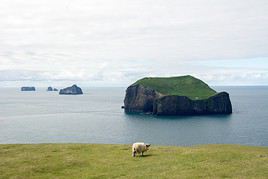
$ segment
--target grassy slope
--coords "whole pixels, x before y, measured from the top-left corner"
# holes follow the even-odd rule
[[[207,84],[202,81],[198,79],[188,75],[188,76],[173,77],[165,78],[154,77],[152,78],[144,78],[134,83],[134,85],[136,84],[140,84],[146,87],[149,87],[154,89],[160,92],[161,93],[168,95],[175,95],[186,96],[192,99],[197,99],[196,96],[199,99],[205,99],[216,94],[216,93],[217,92],[210,88]]]
[[[118,178],[122,177],[135,178],[198,178],[202,177],[211,178],[231,177],[236,178],[268,178],[268,147],[253,147],[234,145],[207,145],[191,147],[169,147],[153,146],[151,150],[146,153],[146,156],[133,158],[131,156],[131,147],[128,145],[103,145],[81,144],[40,144],[36,145],[0,145],[0,178],[95,178]]]

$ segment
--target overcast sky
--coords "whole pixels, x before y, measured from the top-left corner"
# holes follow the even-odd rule
[[[50,85],[66,85],[76,83],[85,86],[127,86],[143,76],[174,76],[190,74],[200,78],[211,85],[268,85],[268,0],[262,0],[131,0],[1,0],[0,11],[0,86],[34,85],[41,86]]]

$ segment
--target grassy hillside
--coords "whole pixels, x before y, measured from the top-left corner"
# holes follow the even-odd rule
[[[128,145],[102,145],[80,144],[43,144],[39,145],[0,145],[0,178],[28,178],[26,179],[36,178],[129,178],[199,178],[203,177],[208,178],[268,178],[268,147],[253,147],[234,145],[207,145],[191,147],[170,147],[152,146],[151,150],[146,153],[144,157],[131,158],[131,147]]]
[[[216,93],[217,92],[210,88],[207,84],[200,80],[194,77],[188,75],[188,76],[173,77],[163,78],[162,77],[144,78],[140,80],[139,80],[133,85],[140,84],[146,87],[149,87],[158,91],[166,95],[177,95],[186,96],[192,99],[205,99],[216,94]]]

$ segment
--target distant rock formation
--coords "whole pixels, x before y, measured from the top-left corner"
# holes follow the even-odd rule
[[[21,91],[36,91],[35,87],[21,87]]]
[[[215,114],[232,114],[232,107],[228,92],[214,93],[210,87],[200,80],[190,76],[183,77],[183,78],[172,79],[172,85],[168,86],[173,90],[171,94],[166,93],[164,94],[160,92],[162,89],[168,92],[167,87],[169,82],[167,77],[164,81],[165,85],[161,86],[161,81],[156,78],[149,78],[143,79],[139,81],[128,87],[126,91],[126,95],[124,101],[124,109],[126,113],[148,113],[158,115],[192,115]],[[174,94],[174,88],[182,94],[191,94],[191,96]],[[211,94],[206,97],[201,98],[201,96],[205,93]],[[199,93],[201,88],[203,88],[203,92]],[[188,92],[192,89],[191,93]],[[150,86],[146,85],[149,84]]]
[[[73,85],[73,86],[65,88],[60,90],[59,94],[62,95],[78,95],[83,94],[82,89],[76,85]]]
[[[58,91],[58,89],[56,88],[49,87],[48,86],[47,91]]]

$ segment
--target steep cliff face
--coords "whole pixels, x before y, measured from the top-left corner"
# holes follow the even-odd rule
[[[141,113],[151,113],[157,115],[191,115],[214,114],[232,114],[232,107],[230,99],[228,93],[224,92],[216,93],[205,99],[197,99],[199,98],[192,99],[187,96],[179,95],[174,95],[164,94],[154,89],[149,87],[145,87],[140,84],[135,83],[127,88],[125,97],[124,102],[124,108],[126,113],[134,113],[132,112]]]
[[[193,109],[192,108],[192,102],[188,97],[182,96],[165,96],[160,98],[155,101],[154,106],[153,114],[162,115],[179,115],[179,114],[183,115],[184,114],[188,114],[192,113]]]
[[[232,106],[230,98],[228,93],[226,92],[221,92],[214,96],[210,97],[207,101],[207,109],[209,113],[213,113],[217,114],[218,113],[227,114],[231,114],[232,112]]]
[[[232,106],[229,98],[229,94],[225,92],[221,92],[207,99],[199,100],[192,100],[187,97],[183,96],[166,96],[159,98],[155,100],[153,114],[160,115],[191,115],[212,114],[231,114],[232,112]]]
[[[152,89],[143,87],[142,85],[134,85],[127,88],[126,95],[124,101],[124,106],[125,112],[129,113],[133,112],[144,113],[152,113],[155,100],[159,98],[161,95],[161,94]]]

